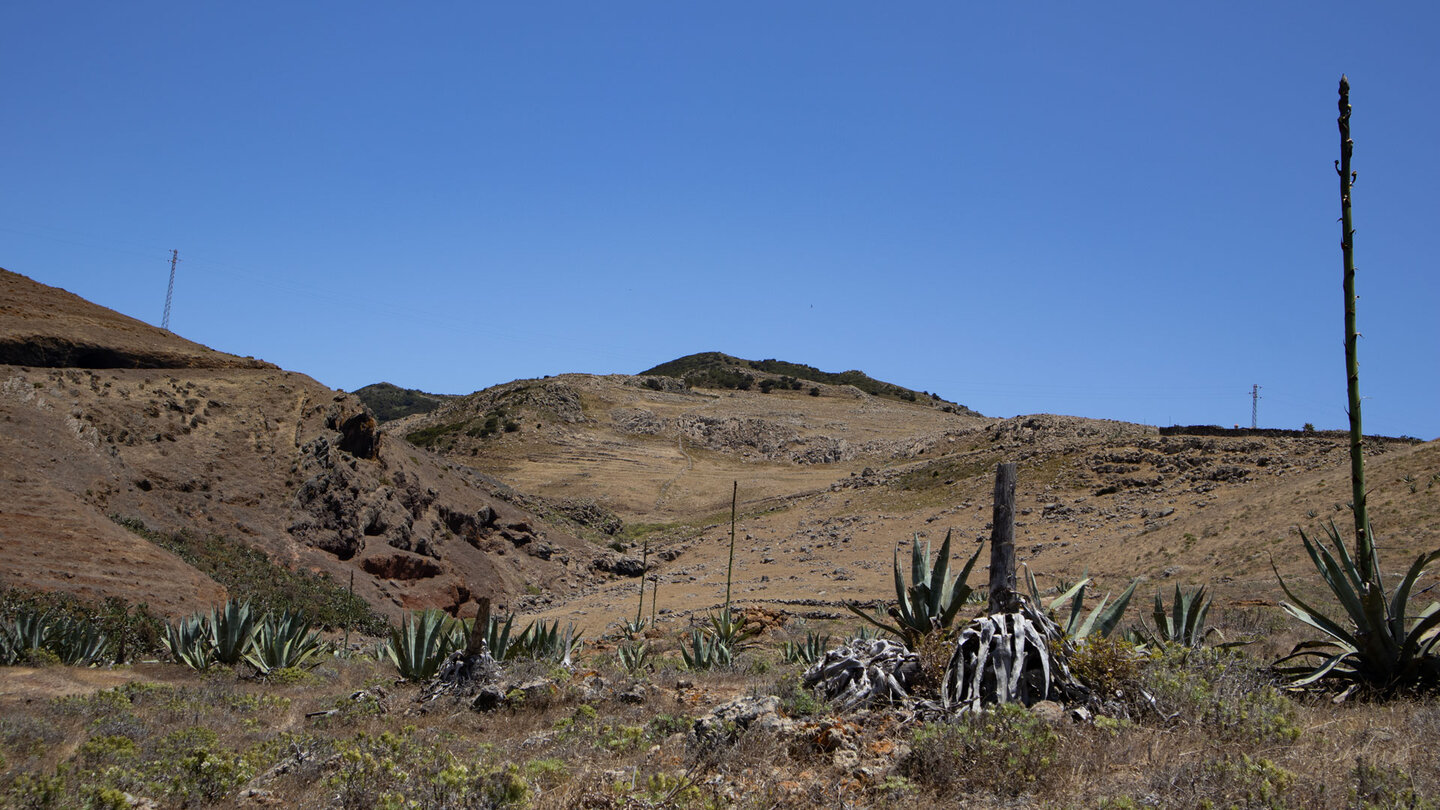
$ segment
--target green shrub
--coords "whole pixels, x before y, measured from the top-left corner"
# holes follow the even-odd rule
[[[1292,806],[1286,799],[1297,781],[1295,774],[1276,765],[1270,760],[1242,755],[1238,758],[1230,756],[1219,759],[1185,763],[1174,773],[1164,774],[1164,787],[1173,806],[1223,808],[1282,808]]]
[[[1388,767],[1375,763],[1360,755],[1350,773],[1351,785],[1349,792],[1350,806],[1367,809],[1374,808],[1410,808],[1414,810],[1435,810],[1440,807],[1440,800],[1425,796],[1416,790],[1413,777],[1398,768]]]
[[[1142,671],[1140,684],[1154,700],[1153,704],[1136,706],[1136,715],[1153,718],[1158,714],[1169,722],[1198,726],[1216,738],[1237,742],[1266,743],[1290,742],[1298,738],[1300,732],[1293,705],[1272,682],[1268,670],[1234,650],[1219,648],[1196,649],[1167,645],[1154,653]]]
[[[928,723],[913,732],[910,753],[901,763],[901,775],[944,796],[962,796],[977,793],[1017,795],[1034,791],[1041,781],[1051,777],[1060,740],[1055,731],[1043,720],[1018,704],[1003,704],[984,712],[962,715],[952,723]]]
[[[784,676],[777,682],[774,693],[780,698],[782,711],[789,717],[812,717],[824,715],[830,711],[830,705],[815,692],[804,687],[802,677],[795,673],[791,673]]]
[[[1082,643],[1076,645],[1075,652],[1070,658],[1070,666],[1073,674],[1095,693],[1106,700],[1113,699],[1117,695],[1132,692],[1139,683],[1143,669],[1145,656],[1134,644],[1118,636],[1091,635]]]
[[[115,517],[116,522],[149,541],[175,554],[225,587],[234,598],[251,601],[258,610],[302,612],[324,629],[347,629],[373,636],[385,636],[390,632],[389,620],[372,610],[368,603],[328,577],[303,571],[292,571],[277,564],[263,552],[219,535],[197,536],[186,532],[170,534],[151,531],[140,521]],[[156,624],[154,638],[157,647],[162,628]]]

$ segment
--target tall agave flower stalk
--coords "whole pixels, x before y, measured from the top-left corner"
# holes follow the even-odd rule
[[[1301,532],[1302,541],[1314,565],[1346,613],[1348,621],[1334,619],[1302,600],[1280,579],[1289,601],[1280,603],[1289,614],[1327,635],[1326,640],[1303,642],[1276,664],[1281,673],[1293,677],[1292,685],[1299,687],[1331,679],[1349,682],[1351,690],[1362,684],[1388,692],[1399,688],[1440,686],[1440,656],[1434,652],[1440,640],[1440,603],[1433,603],[1417,614],[1407,616],[1408,603],[1414,586],[1427,567],[1440,559],[1440,549],[1419,555],[1391,594],[1384,588],[1366,503],[1358,374],[1351,190],[1357,174],[1350,168],[1354,144],[1350,134],[1349,80],[1342,75],[1339,87],[1338,121],[1342,155],[1335,165],[1340,178],[1344,275],[1347,393],[1349,411],[1354,550],[1351,554],[1333,523],[1326,529],[1330,546]],[[1304,660],[1308,663],[1286,666],[1287,662]]]
[[[733,571],[736,530],[736,510],[738,498],[738,479],[733,482],[732,495],[732,508],[730,526],[730,540],[727,570],[725,609],[726,614],[730,612],[731,598],[731,588]]]
[[[1354,144],[1350,134],[1351,109],[1348,78],[1342,74],[1339,87],[1338,120],[1341,143],[1341,156],[1336,165],[1340,180],[1342,223],[1343,282],[1345,302],[1345,341],[1352,493],[1357,559],[1362,570],[1369,569],[1373,555],[1373,538],[1370,533],[1365,489],[1361,405],[1358,382],[1358,359],[1355,282],[1351,189],[1358,174],[1350,168]]]

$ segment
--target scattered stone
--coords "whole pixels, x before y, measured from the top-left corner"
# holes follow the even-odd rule
[[[485,712],[496,710],[505,703],[505,694],[498,686],[486,685],[479,690],[471,704],[471,708],[476,711]]]
[[[602,555],[596,558],[592,565],[595,569],[621,576],[638,577],[645,573],[647,566],[638,558],[627,555],[621,555],[611,552]]]
[[[777,732],[788,731],[794,727],[794,722],[779,715],[780,697],[772,695],[759,697],[741,697],[721,705],[695,721],[692,728],[692,738],[701,745],[711,745],[732,740],[742,731],[753,728]]]

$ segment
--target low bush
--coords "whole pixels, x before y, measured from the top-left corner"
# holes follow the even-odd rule
[[[1132,691],[1129,700],[1142,701],[1147,705],[1135,707],[1137,716],[1154,719],[1157,715],[1166,722],[1201,727],[1211,738],[1240,743],[1288,743],[1298,738],[1300,731],[1295,719],[1295,706],[1273,683],[1269,670],[1235,650],[1219,648],[1191,649],[1168,644],[1156,651],[1142,671],[1139,684],[1153,702]]]
[[[1003,704],[985,712],[963,715],[953,723],[927,723],[912,734],[910,754],[901,762],[901,772],[906,778],[945,797],[961,797],[973,794],[1017,795],[1034,791],[1055,775],[1052,766],[1060,744],[1059,736],[1050,725],[1019,704]]]

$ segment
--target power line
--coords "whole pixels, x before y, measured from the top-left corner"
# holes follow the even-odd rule
[[[1257,429],[1258,401],[1260,398],[1258,392],[1261,387],[1257,384],[1252,384],[1252,420],[1251,429]]]
[[[172,249],[169,278],[162,320],[162,329],[169,331],[169,325],[172,306],[173,290],[175,278],[175,272],[178,261],[178,251]]]

